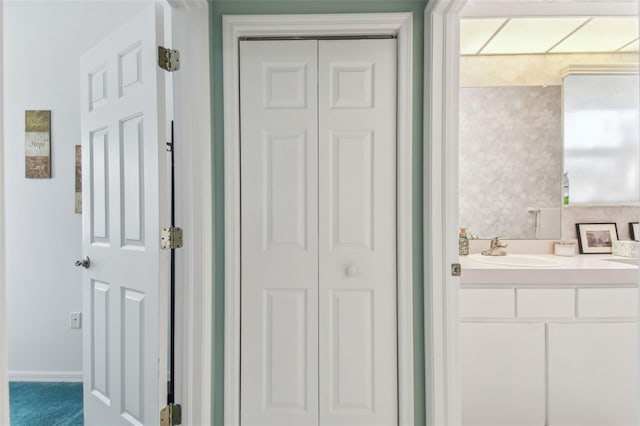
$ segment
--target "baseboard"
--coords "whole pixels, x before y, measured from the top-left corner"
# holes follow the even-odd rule
[[[83,382],[83,375],[82,371],[9,371],[8,374],[9,381],[36,382]]]

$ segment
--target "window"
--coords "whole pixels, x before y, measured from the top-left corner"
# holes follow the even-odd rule
[[[638,203],[640,194],[639,177],[640,173],[639,110],[639,87],[637,74],[569,74],[564,78],[563,87],[564,136],[564,171],[568,173],[570,186],[569,197],[570,204],[613,204]]]

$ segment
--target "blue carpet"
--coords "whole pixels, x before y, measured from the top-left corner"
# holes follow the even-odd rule
[[[82,383],[54,382],[10,382],[10,404],[11,426],[83,426],[83,396]]]

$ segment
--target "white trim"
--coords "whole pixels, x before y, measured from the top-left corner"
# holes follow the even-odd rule
[[[7,361],[6,322],[5,311],[6,313],[5,284],[6,275],[5,268],[5,239],[4,226],[5,222],[4,193],[4,167],[0,171],[0,425],[9,425],[9,393],[8,388]],[[4,164],[4,151],[3,108],[4,104],[3,89],[4,82],[3,31],[0,30],[0,164]],[[0,28],[3,28],[3,10],[4,4],[0,0]]]
[[[399,425],[412,425],[414,420],[413,337],[412,188],[412,16],[409,12],[384,14],[269,15],[263,16],[223,16],[223,26],[225,165],[225,383],[225,425],[239,425],[240,367],[240,236],[239,113],[238,38],[249,36],[307,36],[342,35],[398,34],[398,143],[397,186],[398,208],[398,355]]]
[[[574,16],[578,17],[587,16],[593,17],[602,16],[636,16],[638,12],[638,4],[633,0],[593,0],[589,1],[571,0],[557,1],[521,0],[517,1],[509,0],[464,0],[465,7],[460,13],[461,17],[469,18],[492,17],[537,17]]]
[[[175,130],[176,194],[176,225],[183,229],[184,245],[176,254],[177,265],[176,324],[176,402],[182,404],[183,424],[203,425],[211,424],[212,356],[213,330],[212,325],[213,297],[212,293],[213,273],[212,265],[213,253],[211,127],[209,55],[209,29],[207,1],[172,1],[172,27],[173,47],[181,51],[181,69],[173,74],[173,90]]]
[[[10,381],[33,382],[83,382],[83,371],[8,371],[8,377]]]
[[[639,70],[639,66],[637,63],[619,64],[603,63],[605,64],[575,64],[565,67],[561,72],[561,77],[564,78],[569,75],[596,74],[603,75],[601,74],[612,75],[621,75],[638,74]],[[632,205],[637,207],[637,203]]]
[[[457,290],[459,279],[451,277],[447,266],[458,261],[457,245],[448,236],[457,234],[457,175],[459,55],[458,39],[459,27],[458,14],[465,1],[438,0],[430,3],[425,11],[425,147],[431,147],[425,150],[424,165],[431,163],[431,173],[424,173],[424,196],[431,208],[424,211],[426,231],[425,242],[425,265],[429,265],[425,272],[425,332],[427,416],[427,425],[459,425],[461,421],[457,348]]]
[[[425,268],[425,330],[427,390],[427,425],[457,426],[461,421],[461,414],[457,330],[457,299],[459,279],[451,277],[448,268],[451,263],[457,262],[457,230],[458,116],[459,72],[459,17],[532,17],[575,16],[636,16],[638,12],[638,1],[583,1],[577,0],[557,1],[453,0],[431,0],[425,12],[425,146],[431,148],[430,152],[425,151],[425,164],[431,163],[431,174],[425,173],[424,191],[425,203],[430,205],[431,209],[425,209]]]
[[[208,4],[207,0],[167,0],[167,2],[172,8],[177,9],[189,10],[190,9],[198,9],[207,8]]]

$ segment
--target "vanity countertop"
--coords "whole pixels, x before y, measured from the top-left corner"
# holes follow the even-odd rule
[[[462,269],[460,285],[492,284],[517,285],[523,284],[562,285],[587,285],[606,284],[638,286],[638,265],[633,263],[639,260],[623,257],[604,254],[590,254],[567,257],[543,254],[534,256],[541,258],[552,259],[561,264],[557,266],[547,267],[514,267],[488,264],[475,261],[464,256],[459,257]]]

